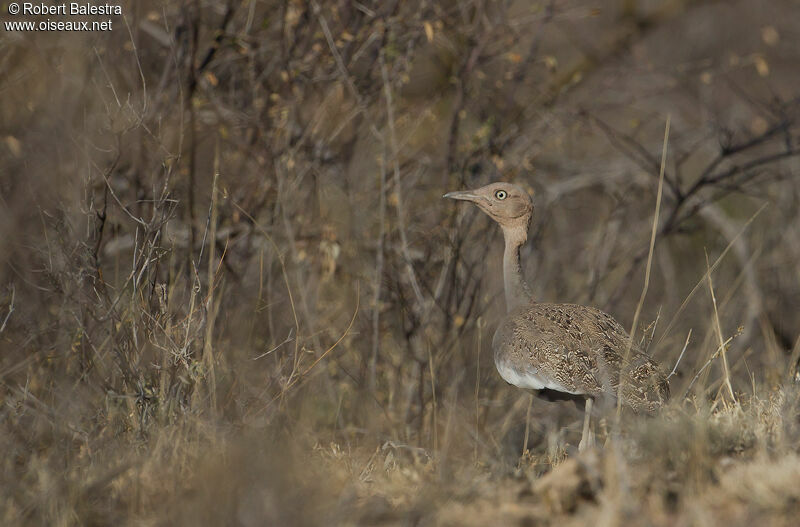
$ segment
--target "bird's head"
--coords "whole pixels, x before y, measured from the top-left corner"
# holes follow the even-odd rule
[[[442,197],[473,202],[504,229],[522,229],[526,234],[530,223],[533,211],[533,204],[529,195],[519,186],[509,183],[497,182],[473,190],[457,191],[447,193]]]

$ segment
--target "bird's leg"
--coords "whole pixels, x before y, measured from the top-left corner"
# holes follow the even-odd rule
[[[585,408],[584,422],[583,426],[582,437],[578,447],[579,452],[582,452],[594,446],[594,435],[591,429],[590,423],[591,419],[591,414],[593,399],[590,397],[586,397]]]
[[[529,398],[526,415],[524,439],[522,450],[522,454],[520,460],[522,460],[528,450],[529,428],[530,419],[530,415],[533,399],[533,394],[529,392]]]

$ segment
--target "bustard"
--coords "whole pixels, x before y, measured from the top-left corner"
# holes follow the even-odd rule
[[[526,242],[534,206],[527,193],[515,184],[495,183],[473,190],[450,192],[443,197],[473,202],[502,228],[505,244],[503,263],[505,297],[508,313],[498,326],[492,341],[495,365],[502,379],[520,388],[535,390],[542,396],[549,398],[585,398],[583,431],[578,450],[584,450],[593,443],[590,425],[593,398],[601,396],[621,397],[624,405],[636,411],[652,412],[660,408],[669,396],[668,384],[658,365],[647,355],[632,345],[625,362],[629,336],[622,326],[608,314],[596,308],[574,304],[539,303],[534,300],[523,276],[520,261],[520,248]]]

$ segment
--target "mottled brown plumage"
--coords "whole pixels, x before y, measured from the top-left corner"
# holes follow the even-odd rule
[[[622,403],[636,411],[652,412],[660,408],[669,396],[668,384],[658,365],[647,355],[628,343],[629,335],[611,316],[595,308],[573,304],[535,303],[522,275],[519,253],[520,248],[526,241],[533,210],[532,200],[520,187],[505,183],[494,183],[475,190],[447,193],[445,197],[473,202],[501,226],[504,236],[504,287],[508,313],[495,332],[493,343],[495,364],[501,376],[508,382],[522,388],[586,398],[586,418],[581,446],[588,444],[591,400],[597,396],[621,397]]]
[[[494,358],[499,370],[513,369],[519,378],[537,376],[551,383],[547,388],[571,394],[592,396],[617,395],[620,382],[620,372],[623,372],[622,403],[636,411],[652,412],[658,409],[669,396],[668,385],[659,367],[650,357],[633,347],[629,352],[626,366],[622,367],[628,335],[618,322],[609,315],[595,308],[573,304],[535,303],[516,309],[505,318],[497,329],[493,340]]]

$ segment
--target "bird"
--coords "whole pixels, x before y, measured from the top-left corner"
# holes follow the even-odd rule
[[[520,249],[526,243],[534,209],[531,197],[520,187],[510,183],[496,182],[473,190],[448,192],[442,197],[473,203],[499,225],[504,236],[503,277],[507,314],[499,323],[492,340],[494,363],[499,374],[508,383],[523,389],[532,390],[540,397],[551,400],[569,399],[584,402],[584,423],[578,450],[583,451],[593,446],[594,440],[590,427],[593,399],[617,400],[635,412],[652,414],[660,409],[669,398],[669,385],[659,365],[630,341],[628,333],[613,317],[597,308],[578,304],[536,302],[524,278],[520,258]]]

